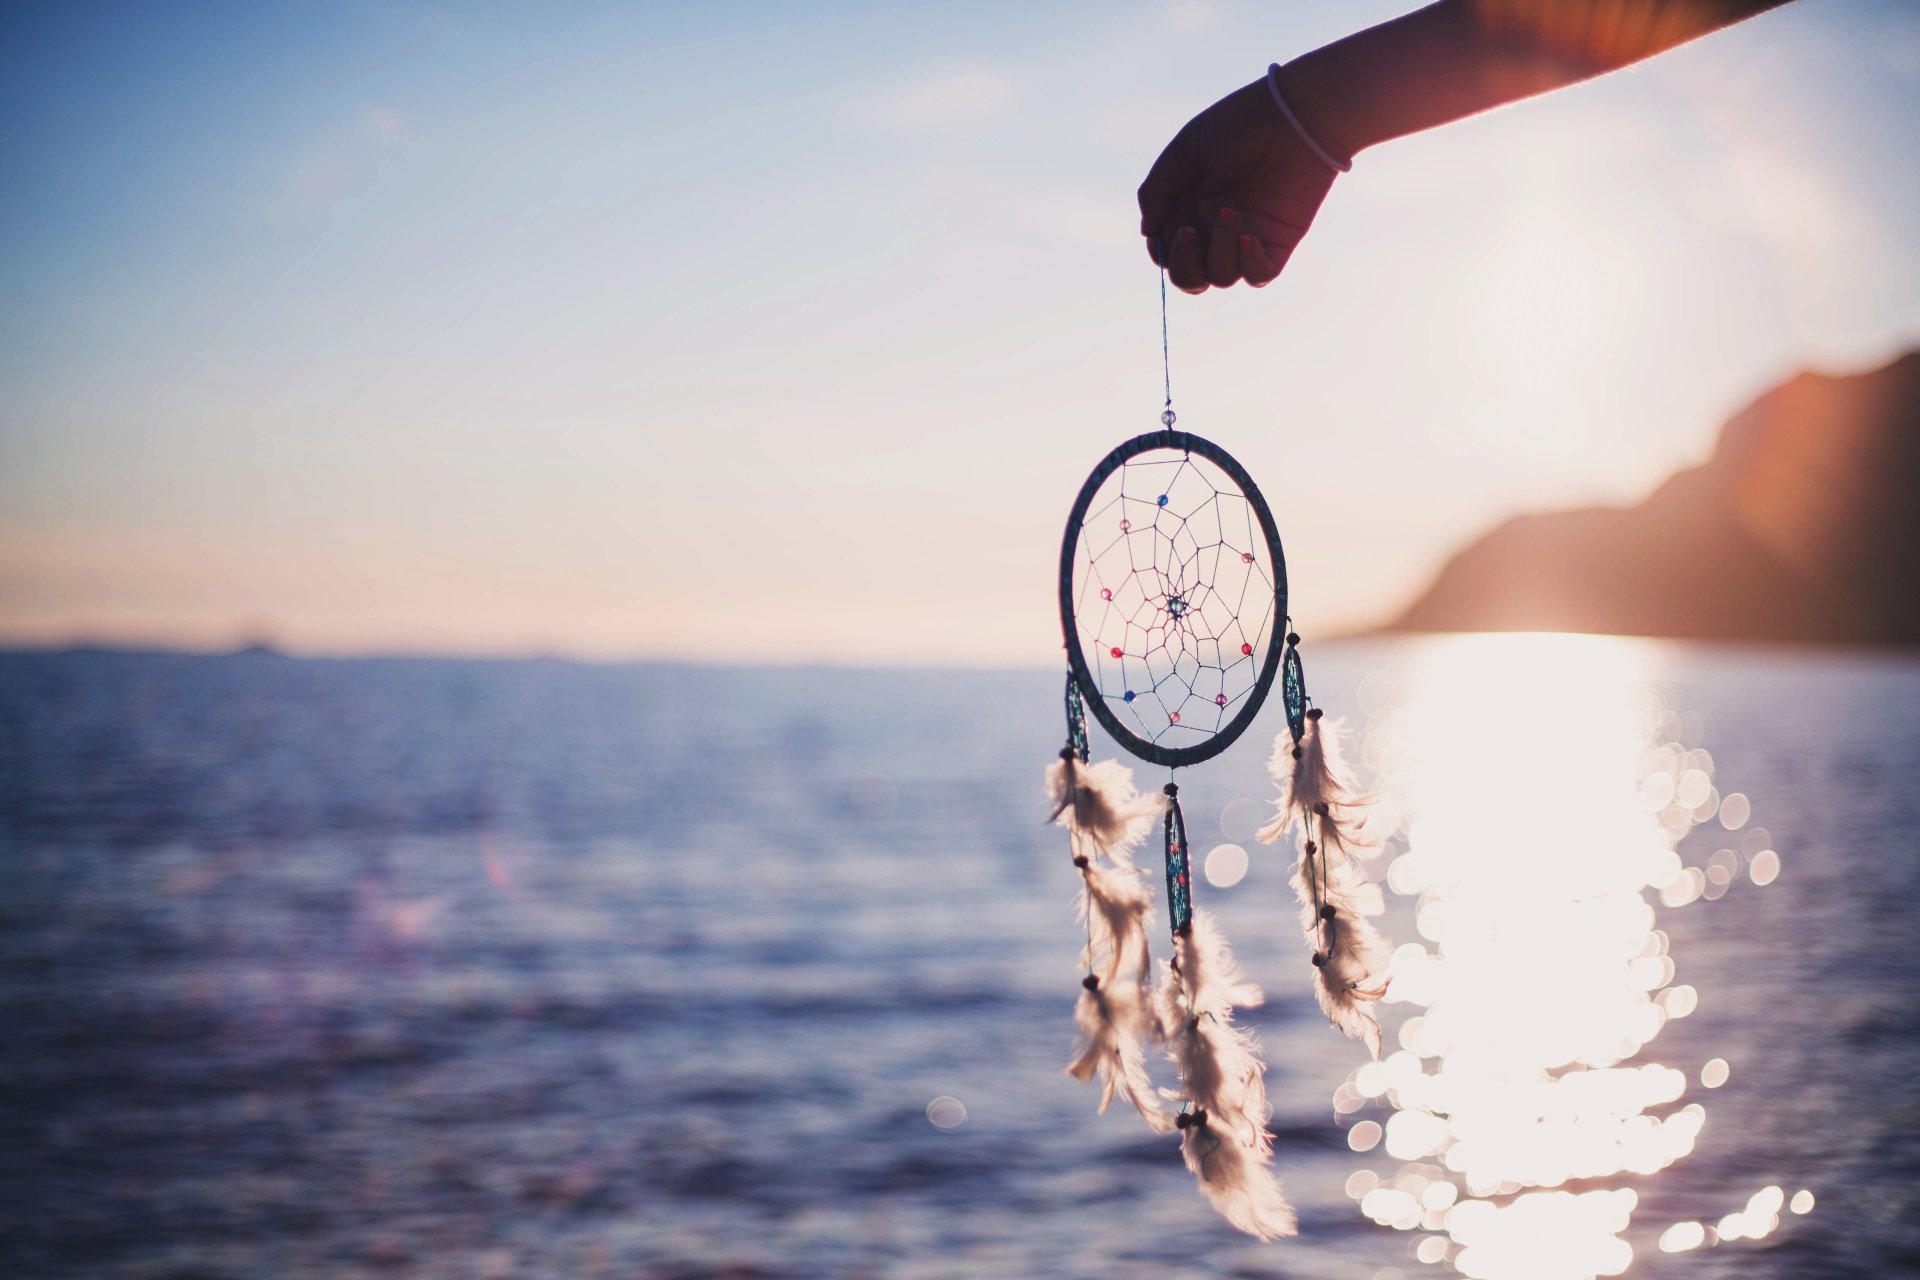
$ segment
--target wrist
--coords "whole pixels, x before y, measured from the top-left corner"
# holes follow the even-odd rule
[[[1338,46],[1329,46],[1283,64],[1273,76],[1302,127],[1334,155],[1348,162],[1360,151],[1387,139],[1370,118],[1361,68],[1349,57],[1341,55]]]

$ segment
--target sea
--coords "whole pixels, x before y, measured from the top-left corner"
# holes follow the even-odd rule
[[[1063,741],[1062,672],[54,652],[0,654],[0,1274],[17,1280],[577,1277],[616,1280],[1251,1277],[1418,1278],[1920,1276],[1920,659],[1871,651],[1752,648],[1561,636],[1444,636],[1307,645],[1308,684],[1377,805],[1381,849],[1355,864],[1384,887],[1393,958],[1381,1062],[1321,1017],[1288,879],[1293,852],[1254,838],[1270,811],[1277,706],[1222,756],[1178,774],[1200,906],[1214,913],[1266,1002],[1241,1014],[1266,1058],[1275,1169],[1300,1217],[1297,1237],[1263,1244],[1233,1230],[1197,1192],[1176,1143],[1068,1075],[1084,940],[1064,831],[1048,825],[1042,775]],[[1139,858],[1158,884],[1158,827]],[[1166,771],[1140,764],[1135,782],[1157,791]]]

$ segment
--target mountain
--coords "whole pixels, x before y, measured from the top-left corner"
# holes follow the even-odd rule
[[[1870,373],[1844,377],[1804,373],[1763,395],[1726,424],[1707,463],[1678,473],[1636,507],[1576,510],[1511,518],[1456,554],[1388,630],[1552,630],[1693,638],[1920,644],[1920,350]]]

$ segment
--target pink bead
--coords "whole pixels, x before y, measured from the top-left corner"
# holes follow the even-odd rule
[[[1216,695],[1215,701],[1218,706],[1226,706],[1228,699],[1224,694]]]
[[[1252,652],[1252,647],[1250,643],[1243,643],[1241,646],[1241,651],[1243,655],[1250,655]]]
[[[1112,598],[1112,590],[1103,588],[1100,592],[1100,596],[1103,601],[1110,601]]]
[[[1117,659],[1123,656],[1123,649],[1117,646],[1110,649],[1110,654],[1112,657]]]
[[[1169,714],[1170,722],[1174,723],[1178,723],[1181,719],[1179,712],[1172,712]]]
[[[1255,558],[1253,554],[1249,552],[1244,552],[1242,556],[1243,563],[1252,564]]]

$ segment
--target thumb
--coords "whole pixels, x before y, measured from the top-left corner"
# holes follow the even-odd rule
[[[1140,233],[1151,240],[1157,240],[1163,228],[1176,208],[1178,197],[1174,191],[1156,182],[1160,166],[1156,165],[1154,170],[1138,190],[1137,197],[1141,214]]]

